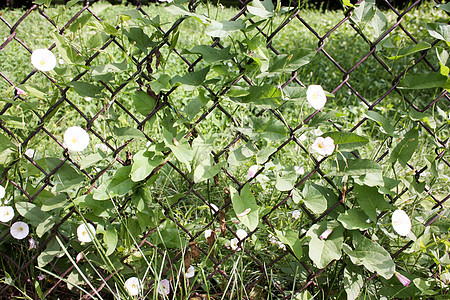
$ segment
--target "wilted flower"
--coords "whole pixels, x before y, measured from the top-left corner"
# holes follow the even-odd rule
[[[47,49],[38,49],[34,50],[31,56],[31,62],[35,68],[39,69],[38,70],[46,72],[54,69],[56,65],[56,58],[54,54],[50,51]]]
[[[280,241],[277,241],[277,244],[280,249],[285,250],[286,250],[286,246]]]
[[[132,278],[128,278],[125,282],[125,287],[129,294],[129,295],[134,296],[138,295],[139,294],[141,289],[141,285],[139,279],[136,277],[130,277]]]
[[[11,225],[10,230],[11,235],[16,239],[21,240],[28,236],[29,232],[29,225],[23,222],[19,221]]]
[[[247,233],[246,231],[242,229],[238,229],[236,232],[237,237],[241,240],[242,240],[247,237]]]
[[[94,226],[92,224],[88,223],[87,224],[83,223],[84,224],[79,225],[77,229],[77,236],[79,241],[82,242],[91,242],[95,236],[96,235],[96,231]]]
[[[218,206],[212,203],[210,203],[211,208],[215,214],[219,209],[220,208],[216,207]]]
[[[77,254],[76,259],[76,263],[78,263],[82,258],[83,260],[84,255],[83,252],[81,252]]]
[[[403,275],[398,272],[395,272],[396,277],[397,277],[401,284],[405,286],[406,287],[408,287],[410,283],[410,281],[407,277]]]
[[[28,240],[29,244],[29,250],[36,249],[38,244],[40,243],[36,241],[32,238],[31,238]]]
[[[332,233],[332,229],[329,228],[325,230],[319,237],[321,240],[329,238],[327,237]]]
[[[16,87],[15,86],[16,94],[17,95],[25,96],[26,94],[26,92],[20,88]]]
[[[164,296],[166,296],[170,294],[170,284],[169,280],[165,279],[164,279],[159,282],[159,284],[157,290],[158,293]]]
[[[6,191],[5,193],[5,188],[4,187],[0,185],[0,199],[4,198]]]
[[[412,225],[409,216],[402,210],[395,210],[392,216],[392,225],[394,229],[398,234],[402,236],[406,236],[410,233]]]
[[[44,274],[39,274],[37,277],[39,281],[41,281],[45,279],[46,277],[46,275]]]
[[[297,175],[303,175],[305,172],[304,167],[296,166],[294,166],[294,171],[295,171]]]
[[[311,147],[312,150],[320,155],[327,156],[327,155],[331,155],[334,151],[335,148],[334,141],[331,137],[327,137],[325,138],[321,137],[317,137],[315,141]]]
[[[193,266],[190,266],[187,270],[184,275],[185,275],[186,278],[192,278],[195,274],[195,270]]]
[[[0,206],[0,222],[8,222],[13,219],[14,215],[14,211],[12,207],[10,206]]]
[[[206,229],[204,233],[205,235],[205,239],[207,239],[213,234],[213,230],[209,229],[207,229],[207,231]]]
[[[294,219],[298,219],[300,217],[301,213],[299,210],[296,210],[292,211],[292,216]]]
[[[90,141],[89,135],[85,130],[78,126],[72,126],[74,127],[70,127],[65,131],[64,136],[64,141],[68,149],[74,151],[78,152],[79,151],[83,151],[89,144],[89,139]]]
[[[28,149],[25,151],[25,155],[26,155],[31,158],[33,158],[35,153],[35,150],[33,149]]]
[[[258,166],[256,165],[252,165],[248,170],[248,176],[249,178],[253,178],[256,174],[258,170]]]
[[[317,110],[322,109],[324,106],[327,100],[325,93],[323,89],[320,85],[310,85],[307,90],[307,100],[312,107]]]
[[[239,240],[238,238],[234,238],[230,240],[230,247],[234,250],[240,251],[242,249],[238,246]]]

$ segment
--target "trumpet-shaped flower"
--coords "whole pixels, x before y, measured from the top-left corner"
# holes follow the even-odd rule
[[[321,240],[329,238],[327,237],[332,233],[332,229],[329,228],[325,230],[319,237]]]
[[[193,266],[190,266],[187,270],[184,275],[185,275],[186,278],[193,278],[191,277],[195,276],[195,270]]]
[[[5,189],[4,187],[0,185],[0,199],[4,198],[5,194],[6,194]]]
[[[132,278],[128,278],[125,282],[125,287],[128,292],[130,296],[134,296],[139,295],[139,294],[141,290],[141,285],[140,280],[136,277],[130,277]]]
[[[11,225],[10,229],[10,233],[13,237],[14,238],[20,240],[24,239],[29,233],[29,225],[23,222],[19,221]]]
[[[12,207],[10,206],[0,206],[0,222],[8,222],[13,219],[14,215],[14,211]]]
[[[85,130],[78,126],[68,127],[64,134],[64,141],[68,149],[75,152],[82,151],[89,145],[89,141],[90,141],[89,135]]]
[[[253,178],[256,174],[258,170],[258,166],[256,165],[252,165],[248,170],[248,178]]]
[[[311,147],[312,150],[320,155],[326,156],[331,155],[334,151],[335,148],[334,141],[331,137],[327,137],[325,138],[321,137],[317,137],[315,141]]]
[[[242,229],[238,229],[236,232],[237,237],[241,240],[242,240],[247,237],[247,233],[246,231]]]
[[[16,93],[16,95],[25,96],[26,94],[26,92],[20,88],[19,87],[15,87]]]
[[[34,50],[31,56],[31,62],[35,68],[39,70],[44,72],[49,71],[54,69],[56,65],[56,58],[54,54],[50,51],[47,49],[38,49]]]
[[[84,224],[79,225],[77,229],[77,236],[79,241],[81,242],[85,242],[87,243],[92,241],[94,236],[96,235],[96,231],[94,226],[93,225],[89,223],[88,224],[82,223]]]
[[[324,107],[327,100],[326,95],[323,89],[320,85],[310,85],[307,90],[307,100],[312,107],[317,110],[321,109]]]
[[[295,219],[299,219],[299,218],[301,214],[302,213],[298,210],[294,210],[293,212],[292,210],[292,217]]]
[[[410,233],[412,225],[409,216],[402,210],[395,210],[392,216],[392,225],[394,229],[398,234],[402,236],[406,236]]]
[[[39,242],[35,240],[32,238],[31,238],[28,240],[29,244],[29,250],[36,249],[39,243]]]
[[[170,294],[170,284],[169,280],[165,279],[164,279],[159,282],[159,284],[157,290],[158,293],[164,296],[166,296]]]
[[[230,240],[230,247],[234,250],[240,251],[242,249],[238,246],[239,240],[238,238],[234,238]]]
[[[394,273],[400,282],[403,286],[408,287],[410,283],[410,280],[405,276],[397,272]]]

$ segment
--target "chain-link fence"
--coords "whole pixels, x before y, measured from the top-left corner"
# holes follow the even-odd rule
[[[238,88],[255,86],[255,79],[245,72],[253,60],[230,59],[230,68],[234,68],[235,79],[217,89],[213,79],[201,83],[204,91],[190,111],[175,99],[192,96],[188,88],[183,91],[177,86],[161,86],[163,80],[159,77],[157,87],[154,74],[168,56],[181,69],[197,75],[211,58],[177,49],[176,38],[187,33],[178,27],[189,19],[183,15],[169,27],[161,25],[147,8],[138,6],[125,14],[154,27],[156,39],[142,42],[143,35],[126,36],[139,51],[132,51],[117,27],[106,25],[100,29],[110,34],[97,35],[88,57],[82,57],[83,50],[59,40],[49,48],[62,47],[68,55],[81,55],[68,86],[61,84],[62,73],[54,76],[34,70],[14,74],[6,70],[6,57],[1,64],[2,88],[13,96],[2,99],[0,125],[2,136],[3,165],[0,182],[14,198],[14,202],[29,203],[24,209],[31,211],[36,207],[41,207],[34,216],[26,215],[38,223],[51,211],[57,210],[48,224],[41,223],[35,249],[27,250],[28,244],[11,243],[11,252],[1,252],[3,264],[11,265],[12,269],[2,268],[0,276],[13,280],[0,286],[2,298],[20,297],[19,288],[36,297],[52,299],[64,297],[88,299],[115,290],[114,278],[123,267],[134,270],[133,262],[140,254],[156,262],[160,278],[170,278],[173,286],[180,263],[188,267],[204,260],[202,278],[192,283],[185,298],[194,299],[265,299],[269,293],[274,299],[290,299],[307,289],[312,294],[321,293],[322,297],[336,297],[328,273],[343,279],[343,267],[334,260],[320,268],[313,264],[305,251],[299,259],[292,247],[269,245],[276,237],[264,234],[257,236],[264,226],[271,232],[284,229],[278,218],[298,202],[294,190],[313,180],[320,180],[328,187],[320,193],[328,194],[326,208],[319,213],[300,200],[301,221],[294,226],[301,240],[313,225],[328,219],[334,219],[352,206],[354,188],[342,180],[340,185],[325,171],[334,159],[310,155],[310,150],[302,140],[302,135],[321,121],[328,130],[384,135],[389,127],[403,126],[378,117],[389,104],[393,113],[397,107],[408,107],[423,142],[418,146],[427,150],[422,157],[405,163],[405,169],[414,179],[409,184],[384,193],[391,205],[401,200],[405,194],[423,194],[429,203],[430,214],[421,220],[425,227],[445,217],[449,194],[445,184],[435,187],[424,184],[424,175],[439,164],[446,171],[450,165],[446,158],[448,146],[448,124],[439,130],[426,117],[448,108],[450,98],[446,90],[441,88],[436,94],[401,88],[406,73],[412,74],[424,66],[431,72],[439,72],[435,49],[443,40],[435,39],[426,47],[404,57],[403,65],[391,65],[380,52],[387,47],[388,37],[403,36],[406,44],[422,45],[423,36],[415,37],[408,28],[409,13],[431,3],[416,1],[403,11],[398,11],[386,0],[387,10],[384,14],[392,16],[376,36],[370,36],[358,20],[354,7],[347,7],[338,23],[317,29],[317,23],[327,20],[306,21],[303,10],[295,5],[287,8],[286,19],[274,28],[260,27],[259,19],[247,10],[248,1],[241,2],[241,8],[231,21],[248,19],[264,40],[271,57],[285,58],[291,50],[288,41],[279,41],[280,32],[287,32],[296,26],[307,32],[307,39],[315,44],[315,56],[320,63],[310,69],[332,79],[325,88],[336,96],[328,101],[339,106],[339,98],[348,98],[359,110],[380,112],[346,121],[335,112],[331,114],[318,110],[301,120],[293,118],[286,121],[278,109],[270,106],[242,110],[222,101],[226,97],[240,97]],[[154,160],[156,164],[140,186],[125,183],[126,192],[117,192],[116,214],[108,215],[103,208],[111,204],[93,192],[104,187],[102,177],[120,166],[130,166],[138,149],[162,142],[162,134],[152,135],[156,127],[183,122],[189,132],[181,137],[172,135],[174,145],[185,142],[191,147],[196,147],[197,136],[210,128],[201,124],[217,121],[217,131],[229,134],[204,154],[218,170],[212,179],[198,183],[191,175],[191,171],[173,159],[173,148]],[[283,192],[267,186],[259,197],[266,199],[259,215],[260,224],[234,247],[222,251],[214,246],[219,238],[241,238],[235,225],[238,219],[230,217],[233,204],[230,186],[242,193],[250,184],[265,183],[265,171],[273,167],[273,162],[294,149],[300,156],[311,157],[314,166],[299,174],[293,186]],[[129,204],[145,205],[148,192],[153,213],[137,211],[138,221],[128,221],[129,229],[146,227],[145,233],[132,233],[138,246],[104,268],[99,257],[87,261],[76,254],[92,249],[93,245],[81,246],[73,242],[75,229],[66,221],[91,210],[83,216],[89,221],[108,220],[104,227],[130,215]],[[22,41],[32,28],[23,28],[23,22],[30,18],[38,18],[54,27],[60,37],[71,39],[88,20],[103,23],[95,9],[88,2],[61,27],[60,15],[49,15],[44,6],[34,5],[12,24],[0,14],[1,30],[8,33],[0,47],[0,52],[12,47],[20,55],[30,55],[35,46]],[[254,122],[283,124],[275,143],[256,145],[260,149],[270,149],[259,158],[255,176],[246,177],[228,165],[231,156],[236,165],[241,165],[237,152],[244,157],[252,145],[242,112],[252,115]],[[87,161],[68,151],[62,140],[61,121],[68,116],[79,123],[102,146],[104,157],[92,157]],[[284,82],[278,87],[283,97],[289,97],[295,87],[305,87],[307,74],[297,69],[284,71]],[[381,140],[373,160],[381,164],[389,158],[396,136]],[[83,85],[93,77],[102,84],[102,98],[78,97],[91,86]],[[184,219],[195,220],[191,206],[203,206],[207,222],[194,230]],[[43,90],[27,88],[25,96],[20,87],[29,83],[40,84],[49,80],[55,88],[50,100]],[[124,101],[135,90],[143,91],[153,99],[151,107],[135,107],[149,103]],[[74,200],[67,196],[63,181],[75,180],[84,193]],[[173,246],[161,247],[159,239],[175,230],[186,242],[172,241]],[[126,56],[133,68],[123,69],[118,61],[109,61],[108,50]],[[176,182],[158,188],[152,187],[155,176],[162,172]],[[390,255],[394,259],[412,247],[413,240],[390,248]],[[94,268],[97,280],[91,285],[83,284],[81,269]],[[110,120],[123,122],[128,132],[100,130]],[[219,51],[228,47],[229,39],[216,37],[211,39],[210,47]],[[243,279],[226,266],[233,265],[246,256]],[[47,144],[52,149],[41,155],[24,151],[32,146]],[[363,287],[379,279],[376,271],[363,278]],[[201,1],[189,1],[186,15],[194,13]],[[2,244],[13,240],[4,226],[0,238]],[[39,274],[47,274],[38,291],[33,279]],[[346,49],[347,57],[335,56],[336,44]],[[144,294],[149,293],[156,282],[152,279],[145,282]],[[95,67],[107,62],[112,77]],[[352,158],[368,158],[365,152],[351,151]],[[341,38],[343,32],[353,32],[354,42]],[[430,263],[429,272],[438,274],[438,264]],[[28,253],[19,262],[14,257],[14,252]],[[94,112],[85,111],[82,101],[95,108]],[[81,284],[67,290],[67,280]],[[383,219],[388,210],[382,209],[377,219]],[[361,82],[373,82],[369,90]],[[209,295],[205,293],[205,283],[210,285]],[[373,8],[372,19],[380,16]],[[230,286],[238,286],[230,295]],[[31,94],[38,100],[29,101]],[[23,218],[17,215],[12,222]]]

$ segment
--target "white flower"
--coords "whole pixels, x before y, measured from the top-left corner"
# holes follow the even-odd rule
[[[329,228],[325,230],[319,237],[321,240],[329,238],[327,237],[332,233],[332,229]]]
[[[84,224],[79,225],[77,229],[77,236],[79,241],[82,242],[91,242],[95,236],[96,235],[96,231],[94,226],[92,224],[88,223],[87,224],[83,223]]]
[[[331,137],[322,138],[324,137],[317,137],[315,141],[311,147],[312,150],[320,155],[327,156],[327,155],[331,155],[334,151],[335,148],[334,141]]]
[[[4,187],[0,185],[0,199],[4,198],[5,194],[5,188]]]
[[[83,151],[89,144],[89,139],[90,141],[89,135],[85,130],[78,126],[72,126],[74,127],[70,127],[65,131],[64,136],[64,141],[68,149],[74,151],[78,152],[79,151]]]
[[[286,247],[282,242],[278,241],[276,242],[279,248],[283,250],[286,250]]]
[[[185,275],[186,278],[192,278],[195,274],[195,270],[193,266],[190,266],[187,271],[186,271],[184,275]]]
[[[230,247],[234,250],[240,251],[242,249],[238,246],[239,240],[240,239],[234,238],[230,240]]]
[[[317,110],[321,109],[324,107],[327,100],[325,93],[323,89],[320,85],[310,85],[307,90],[307,100],[312,107]]]
[[[26,223],[19,221],[20,222],[15,222],[15,223],[11,225],[10,230],[11,235],[16,239],[21,240],[28,236],[29,232],[29,227]]]
[[[237,237],[241,240],[242,240],[247,237],[247,233],[246,231],[242,229],[238,229],[236,232]]]
[[[165,279],[164,279],[159,282],[159,284],[157,290],[158,293],[164,296],[166,296],[170,294],[170,284],[169,280]]]
[[[207,239],[213,235],[213,230],[209,229],[207,229],[206,231],[205,229],[204,236],[205,234],[205,239]]]
[[[25,155],[26,155],[31,158],[33,158],[35,153],[35,150],[33,149],[28,149],[25,151]]]
[[[54,69],[56,65],[56,58],[54,54],[50,51],[47,49],[38,49],[34,50],[31,56],[31,62],[36,69],[46,72]]]
[[[134,296],[138,295],[139,294],[141,289],[141,285],[139,279],[136,277],[130,277],[132,278],[128,278],[125,282],[125,287],[129,294],[129,295]]]
[[[305,172],[304,167],[296,166],[294,166],[294,171],[295,171],[297,175],[303,175]]]
[[[13,219],[14,215],[14,211],[12,207],[10,206],[0,206],[0,222],[8,222]]]
[[[299,219],[299,218],[301,214],[302,213],[298,210],[294,210],[293,212],[292,210],[292,217],[295,219]]]
[[[252,165],[248,170],[248,178],[253,178],[256,174],[258,170],[258,166],[256,165]]]
[[[402,236],[406,236],[410,233],[412,225],[409,216],[402,210],[395,210],[392,216],[392,225],[394,229],[398,234]]]

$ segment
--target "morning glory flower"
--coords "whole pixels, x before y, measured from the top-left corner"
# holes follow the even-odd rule
[[[12,207],[10,206],[0,206],[0,222],[8,222],[13,219],[14,215],[14,211]]]
[[[234,238],[230,240],[230,247],[234,250],[240,251],[242,249],[238,246],[239,240],[238,238]]]
[[[47,49],[35,49],[31,55],[31,62],[35,68],[39,70],[44,72],[49,71],[54,69],[56,65],[56,58],[54,54],[50,51]]]
[[[29,244],[29,250],[36,249],[39,243],[40,242],[38,242],[32,238],[31,238],[28,240]]]
[[[15,86],[16,94],[16,95],[25,96],[26,94],[26,92],[20,88],[16,87]]]
[[[84,129],[78,126],[68,127],[64,134],[64,141],[68,149],[75,152],[82,151],[89,145],[89,139],[90,141],[89,135]]]
[[[125,287],[128,292],[130,296],[135,296],[139,294],[141,289],[141,285],[139,279],[136,277],[130,277],[132,278],[128,278],[125,282]]]
[[[237,237],[241,240],[242,240],[247,237],[247,233],[246,231],[242,229],[238,229],[236,232]]]
[[[20,240],[24,239],[29,233],[29,225],[23,222],[19,221],[11,225],[10,229],[10,233],[13,237],[14,238]]]
[[[307,90],[307,100],[312,107],[317,110],[322,109],[324,106],[327,100],[325,93],[323,89],[320,85],[310,85]]]
[[[258,170],[258,166],[256,165],[252,165],[248,170],[248,178],[253,178],[256,174]]]
[[[169,280],[165,279],[164,279],[159,282],[159,284],[157,290],[158,293],[164,296],[166,296],[170,294],[170,284]]]
[[[5,189],[4,187],[0,185],[0,199],[4,198],[5,194],[6,194]]]
[[[412,225],[409,216],[402,210],[395,210],[392,216],[392,225],[394,229],[398,234],[402,236],[406,236],[410,233]]]
[[[293,212],[292,210],[292,217],[295,219],[299,219],[299,218],[301,214],[302,213],[298,210],[294,210]]]
[[[405,276],[397,272],[394,273],[400,282],[400,283],[406,287],[408,287],[410,283],[410,280]]]
[[[35,150],[33,149],[28,149],[25,151],[25,155],[26,155],[31,158],[33,158],[34,154],[35,154]]]
[[[184,275],[185,275],[186,278],[192,278],[195,274],[195,270],[193,266],[190,266],[187,271],[186,271]]]
[[[329,238],[327,237],[332,233],[332,229],[329,228],[325,230],[319,237],[321,240]]]
[[[325,138],[321,137],[317,137],[315,141],[311,147],[312,150],[320,155],[326,156],[331,155],[334,151],[335,148],[334,141],[331,137],[327,137]]]
[[[87,243],[92,241],[96,234],[96,232],[95,228],[92,224],[88,223],[87,224],[83,223],[84,224],[79,225],[77,229],[77,236],[79,241],[81,242],[85,242]]]

